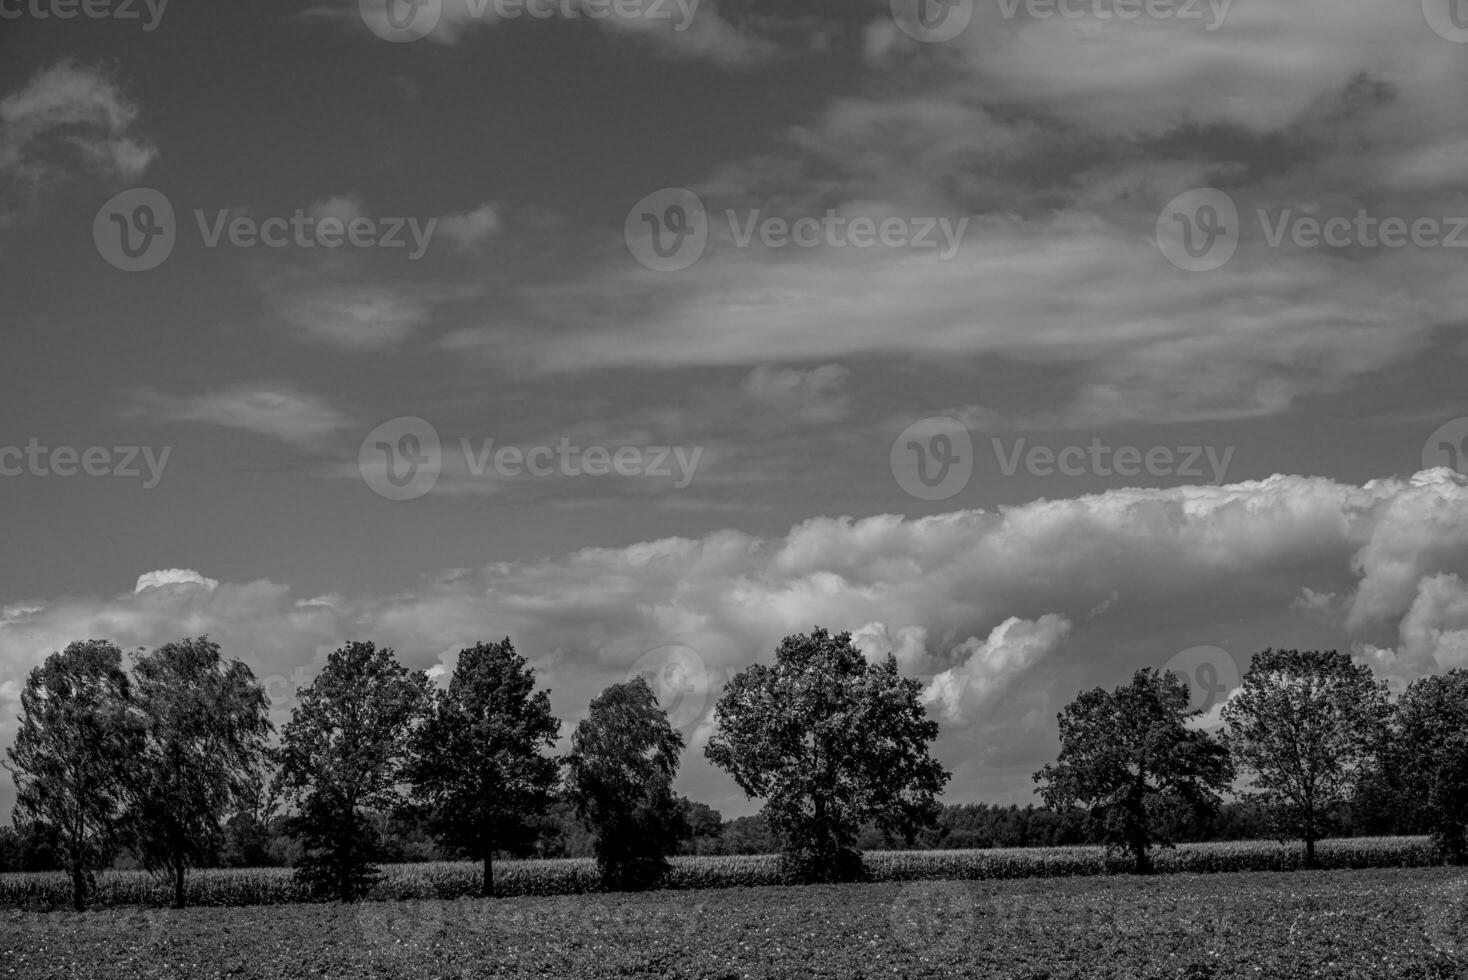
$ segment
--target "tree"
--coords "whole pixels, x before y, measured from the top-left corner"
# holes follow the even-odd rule
[[[31,671],[21,695],[20,729],[7,754],[7,764],[18,790],[13,819],[18,828],[31,821],[54,831],[58,859],[71,878],[74,908],[83,910],[97,870],[107,866],[124,841],[121,830],[127,799],[127,771],[140,754],[144,723],[134,704],[130,680],[123,668],[121,651],[109,641],[93,640],[74,642]]]
[[[492,858],[498,850],[524,855],[531,849],[540,830],[540,820],[552,802],[558,776],[558,762],[542,753],[554,747],[560,723],[552,714],[547,691],[535,692],[534,671],[507,638],[501,644],[479,644],[461,651],[447,690],[436,694],[430,716],[414,740],[414,760],[409,773],[416,795],[432,813],[431,828],[447,844],[467,851],[483,861],[483,896],[493,896]]]
[[[715,708],[716,730],[705,751],[710,761],[729,772],[749,797],[766,799],[764,815],[780,843],[786,873],[802,880],[851,880],[861,876],[861,857],[854,844],[864,822],[875,821],[889,840],[898,835],[908,841],[938,813],[936,797],[950,776],[928,753],[939,726],[926,715],[919,681],[899,676],[895,658],[869,665],[844,632],[834,637],[818,627],[809,634],[788,636],[776,650],[774,666],[755,664],[734,677]]]
[[[282,736],[275,787],[281,799],[297,809],[292,822],[307,852],[296,872],[302,881],[320,892],[332,891],[341,902],[355,901],[379,876],[373,861],[376,844],[366,811],[400,807],[413,734],[421,722],[429,699],[428,678],[420,671],[410,671],[397,662],[390,648],[377,649],[371,642],[350,642],[330,654],[325,668],[303,692]]]
[[[1131,852],[1138,875],[1152,872],[1150,852],[1152,845],[1173,846],[1167,830],[1183,812],[1206,814],[1215,810],[1234,773],[1225,748],[1203,731],[1187,724],[1202,712],[1189,710],[1190,688],[1180,677],[1148,667],[1135,673],[1132,682],[1109,692],[1099,687],[1082,693],[1058,715],[1061,747],[1057,760],[1034,775],[1047,808],[1062,814],[1078,804],[1087,809],[1096,834],[1111,850]]]
[[[1327,833],[1333,812],[1349,801],[1361,776],[1368,770],[1381,745],[1389,709],[1385,684],[1375,681],[1369,666],[1353,664],[1349,656],[1335,651],[1269,650],[1255,655],[1239,689],[1224,706],[1225,738],[1239,767],[1253,774],[1253,796],[1270,815],[1277,833],[1303,839],[1307,867],[1315,864],[1315,843]]]
[[[32,822],[18,822],[15,827],[0,827],[0,873],[63,870],[57,858],[57,832],[55,827]]]
[[[616,890],[650,887],[668,868],[667,858],[687,832],[682,809],[671,788],[684,744],[681,734],[672,728],[645,678],[640,676],[610,687],[591,702],[589,713],[573,732],[571,752],[567,759],[567,794],[578,815],[595,833],[594,851],[603,880]]]
[[[258,781],[272,727],[268,717],[269,701],[251,670],[240,661],[223,662],[218,644],[201,637],[168,644],[134,659],[135,698],[148,723],[141,757],[129,771],[132,802],[130,821],[132,847],[144,867],[173,881],[175,908],[184,906],[187,869],[213,863],[223,841],[222,823],[231,809],[243,805]]]
[[[1394,800],[1398,809],[1420,814],[1441,853],[1456,864],[1468,859],[1468,671],[1454,668],[1445,675],[1423,677],[1412,682],[1399,700],[1393,718],[1392,737],[1380,768],[1398,794]]]
[[[682,820],[687,832],[686,836],[679,844],[679,853],[692,854],[720,854],[724,824],[722,814],[705,804],[680,796],[677,803],[682,812]]]

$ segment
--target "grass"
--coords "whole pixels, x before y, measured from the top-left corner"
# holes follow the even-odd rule
[[[237,978],[243,980],[307,977],[408,980],[435,978],[706,978],[710,980],[774,980],[778,978],[998,978],[1031,980],[1259,977],[1280,980],[1305,977],[1422,980],[1464,976],[1465,933],[1461,927],[1468,877],[1456,868],[1347,871],[904,882],[814,887],[764,887],[629,894],[414,901],[284,907],[165,909],[121,908],[83,914],[0,911],[0,975],[18,978]]]
[[[1109,861],[1099,847],[913,852],[868,852],[863,861],[873,881],[976,880],[1097,875],[1129,869],[1127,861]],[[1251,841],[1183,845],[1156,853],[1157,871],[1164,873],[1202,873],[1295,870],[1303,864],[1300,844]],[[189,876],[188,903],[207,906],[275,905],[307,901],[288,869],[205,870]],[[591,859],[499,862],[494,870],[497,896],[582,894],[601,890]],[[440,863],[383,866],[386,877],[373,897],[388,899],[447,899],[478,895],[482,878],[477,863]],[[781,884],[778,862],[773,856],[676,858],[663,887],[680,890]],[[1345,839],[1321,842],[1317,856],[1323,868],[1420,867],[1437,863],[1427,837]],[[0,875],[0,907],[51,909],[70,905],[70,882],[63,873]],[[104,907],[165,905],[172,899],[170,887],[137,870],[101,874],[93,904]]]

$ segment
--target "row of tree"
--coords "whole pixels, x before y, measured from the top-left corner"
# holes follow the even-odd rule
[[[171,879],[180,905],[188,870],[214,862],[226,844],[245,854],[278,829],[291,834],[297,875],[323,893],[351,902],[371,887],[394,825],[419,828],[419,842],[484,862],[484,894],[492,894],[495,855],[547,852],[547,839],[574,821],[611,888],[640,888],[655,882],[679,848],[718,852],[727,832],[719,815],[672,792],[684,744],[642,677],[610,687],[592,701],[563,758],[552,755],[560,727],[530,667],[508,641],[465,648],[443,690],[372,643],[350,642],[330,655],[274,744],[263,691],[248,668],[200,637],[134,655],[130,674],[117,647],[102,641],[76,642],[31,672],[21,697],[21,727],[7,764],[17,783],[16,828],[51,844],[82,908],[93,874],[125,846],[152,872]],[[1468,671],[1417,680],[1394,705],[1369,669],[1336,652],[1264,651],[1225,705],[1220,733],[1203,730],[1183,679],[1149,668],[1118,689],[1084,691],[1060,714],[1060,756],[1035,775],[1048,810],[1011,810],[1000,838],[955,826],[936,799],[950,776],[929,754],[939,727],[925,712],[920,681],[900,676],[894,658],[868,663],[849,638],[818,629],[784,639],[770,664],[751,665],[733,678],[717,703],[705,755],[764,805],[759,819],[737,822],[742,847],[777,846],[790,876],[803,880],[847,880],[861,876],[860,850],[875,843],[1047,844],[1098,841],[1134,856],[1138,871],[1150,870],[1150,852],[1229,817],[1236,830],[1248,826],[1304,841],[1307,860],[1344,812],[1394,811],[1436,836],[1447,857],[1463,859],[1468,801]],[[1245,805],[1221,808],[1228,791]]]
[[[331,653],[273,746],[264,691],[244,663],[224,660],[217,645],[202,636],[134,655],[130,674],[116,645],[97,640],[74,643],[31,672],[21,697],[21,727],[6,763],[17,783],[16,826],[45,834],[73,881],[74,903],[82,909],[96,873],[126,847],[149,870],[172,881],[176,904],[183,905],[187,872],[215,860],[233,823],[268,827],[277,808],[300,850],[295,873],[315,890],[352,902],[377,880],[383,818],[416,812],[439,844],[484,862],[484,894],[493,894],[493,858],[533,851],[555,806],[567,806],[588,830],[603,879],[613,888],[641,888],[656,882],[680,843],[723,823],[713,811],[680,798],[671,790],[684,746],[643,677],[610,687],[592,701],[563,759],[551,754],[561,727],[531,668],[508,641],[463,649],[446,688],[435,690],[424,673],[403,667],[389,649],[354,641]],[[869,665],[848,639],[818,630],[783,641],[773,666],[753,665],[733,679],[716,708],[717,730],[705,752],[752,796],[766,799],[762,822],[779,843],[792,874],[807,879],[849,878],[860,871],[857,835],[868,824],[909,841],[939,810],[936,797],[948,776],[927,752],[939,729],[925,714],[919,681],[899,676],[895,660]]]
[[[1132,854],[1138,872],[1149,871],[1151,846],[1172,844],[1174,829],[1192,817],[1217,813],[1223,792],[1234,792],[1277,838],[1303,841],[1306,865],[1314,865],[1317,842],[1340,827],[1343,814],[1384,829],[1429,832],[1445,858],[1461,864],[1468,852],[1468,671],[1416,679],[1395,703],[1370,668],[1337,651],[1268,650],[1254,656],[1240,688],[1222,705],[1222,728],[1215,734],[1198,726],[1199,711],[1189,709],[1189,686],[1180,676],[1149,669],[1138,671],[1128,686],[1084,692],[1060,714],[1060,758],[1034,775],[1046,804],[1057,812],[1080,806],[1106,845]]]

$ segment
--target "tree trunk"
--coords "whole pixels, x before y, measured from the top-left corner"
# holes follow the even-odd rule
[[[174,873],[174,908],[181,909],[186,906],[185,893],[185,885],[186,867],[183,861],[180,859],[175,862]]]
[[[1153,871],[1153,866],[1149,854],[1148,843],[1145,838],[1135,838],[1132,845],[1135,861],[1135,872],[1139,875],[1150,875]]]
[[[1316,860],[1316,839],[1312,836],[1305,838],[1305,865],[1308,869],[1317,867]]]
[[[349,903],[353,901],[352,877],[351,868],[353,857],[352,839],[354,830],[355,812],[350,810],[337,849],[337,868],[339,900],[343,903]]]
[[[494,894],[493,884],[492,857],[493,851],[491,846],[486,846],[483,855],[483,873],[482,896],[486,898],[492,898]]]
[[[79,912],[85,911],[86,903],[86,884],[85,873],[78,863],[72,869],[73,903],[75,910]]]

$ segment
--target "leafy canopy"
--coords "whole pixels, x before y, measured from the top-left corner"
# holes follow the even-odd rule
[[[774,665],[752,664],[731,681],[715,709],[716,729],[705,751],[710,761],[729,772],[748,796],[767,800],[763,812],[781,843],[788,872],[804,880],[846,880],[860,876],[860,856],[854,845],[862,825],[874,821],[888,838],[899,835],[908,840],[938,812],[936,797],[950,776],[928,753],[940,727],[925,714],[920,681],[899,676],[895,658],[869,664],[844,632],[834,636],[818,627],[809,634],[788,636],[776,650]]]
[[[303,881],[319,890],[334,892],[341,901],[353,901],[379,876],[374,864],[375,834],[363,811],[390,811],[402,805],[413,733],[421,723],[430,698],[427,676],[399,665],[390,648],[376,648],[371,642],[350,642],[330,654],[325,668],[301,694],[292,718],[283,731],[275,789],[284,801],[297,807],[295,823],[307,853],[297,870]]]
[[[17,788],[14,816],[17,826],[31,821],[56,830],[55,844],[59,858],[72,878],[74,907],[83,910],[96,870],[107,866],[124,841],[122,831],[128,796],[128,769],[140,754],[145,722],[134,703],[131,682],[123,668],[121,651],[109,641],[93,640],[72,643],[30,672],[21,695],[20,729],[5,756]]]
[[[523,855],[535,841],[540,819],[552,802],[558,777],[558,764],[544,753],[554,747],[560,724],[552,713],[547,691],[536,691],[534,671],[507,638],[499,644],[479,644],[461,651],[447,690],[436,693],[429,716],[414,738],[414,759],[408,772],[418,799],[431,811],[433,828],[442,840],[483,860],[485,872],[484,895],[492,895],[492,858],[497,849]]]
[[[249,668],[239,661],[223,662],[218,645],[203,637],[171,643],[135,658],[136,701],[148,724],[141,754],[130,766],[133,806],[130,822],[134,849],[144,866],[155,873],[167,873],[175,884],[175,904],[183,905],[185,870],[212,862],[223,840],[222,822],[230,810],[244,802],[255,789],[266,754],[266,742],[273,729],[268,719],[268,699]]]
[[[1238,765],[1253,776],[1250,795],[1269,813],[1280,836],[1293,836],[1305,841],[1307,861],[1313,862],[1315,842],[1328,833],[1333,812],[1349,800],[1381,747],[1390,708],[1385,684],[1375,680],[1369,666],[1353,664],[1349,655],[1332,651],[1267,650],[1255,656],[1239,690],[1226,703],[1221,714],[1227,726],[1226,740]]]
[[[1202,712],[1189,710],[1189,685],[1176,675],[1149,668],[1137,671],[1131,683],[1109,691],[1098,687],[1082,693],[1058,715],[1061,749],[1057,761],[1034,774],[1047,807],[1060,812],[1077,805],[1087,808],[1094,828],[1110,849],[1131,852],[1139,874],[1151,871],[1150,848],[1155,844],[1172,846],[1165,829],[1187,812],[1204,813],[1215,810],[1234,773],[1225,748],[1206,733],[1187,724]]]
[[[591,702],[588,717],[579,723],[572,737],[572,749],[566,761],[568,796],[576,811],[595,833],[594,851],[603,877],[612,887],[628,889],[649,887],[667,870],[667,857],[687,834],[683,805],[671,789],[684,745],[682,735],[672,728],[645,678],[640,676],[612,686]]]

